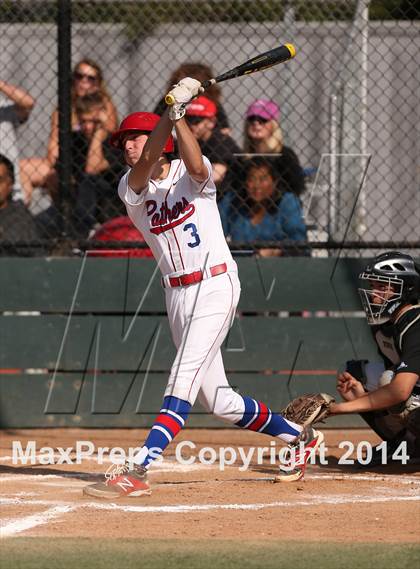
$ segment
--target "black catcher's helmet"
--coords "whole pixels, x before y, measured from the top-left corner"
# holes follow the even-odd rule
[[[397,308],[405,304],[416,304],[420,296],[420,270],[411,256],[398,252],[386,252],[376,257],[358,277],[367,288],[358,288],[369,325],[381,324],[388,321]]]

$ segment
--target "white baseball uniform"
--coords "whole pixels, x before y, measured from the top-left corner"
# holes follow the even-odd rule
[[[138,495],[151,492],[144,480],[145,469],[162,453],[184,425],[197,396],[206,410],[240,427],[278,437],[288,442],[296,441],[303,428],[273,412],[263,403],[237,393],[229,386],[225,373],[220,348],[232,324],[240,294],[240,286],[236,266],[225,240],[216,200],[216,188],[212,178],[212,168],[208,159],[203,157],[209,175],[204,183],[198,183],[191,178],[182,160],[171,161],[168,176],[162,180],[150,180],[148,186],[138,195],[128,185],[129,171],[120,180],[118,192],[134,225],[140,230],[153,253],[162,273],[162,283],[165,289],[167,311],[173,339],[178,352],[172,367],[162,406],[143,445],[132,461],[139,469],[132,468],[135,474],[126,473],[125,467],[106,476],[106,481],[92,485],[86,493],[93,496]]]
[[[224,236],[216,200],[216,188],[211,175],[212,169],[209,160],[203,157],[209,172],[209,178],[201,184],[191,178],[182,160],[171,161],[169,175],[163,180],[150,180],[148,188],[137,195],[128,185],[129,171],[120,180],[118,192],[134,225],[140,230],[152,251],[162,273],[162,280],[165,288],[167,312],[173,339],[178,351],[172,367],[165,395],[171,395],[193,404],[198,396],[205,409],[230,422],[237,422],[243,415],[245,408],[243,399],[229,385],[225,374],[220,348],[232,324],[240,294],[240,287],[236,264],[232,257]],[[171,287],[181,275],[200,274],[201,270],[204,279],[188,286]]]

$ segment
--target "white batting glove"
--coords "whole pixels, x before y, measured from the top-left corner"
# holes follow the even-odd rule
[[[169,111],[168,115],[171,121],[176,121],[182,118],[185,114],[186,107],[186,103],[175,103],[175,104],[169,107]]]
[[[197,96],[202,92],[204,91],[203,87],[201,86],[201,82],[197,80],[190,77],[187,77],[183,79],[175,86],[180,86],[184,87],[190,91],[191,95],[191,96],[190,100],[185,102],[188,102],[193,98]]]
[[[201,92],[203,91],[203,89],[200,82],[192,78],[187,77],[183,79],[170,90],[168,94],[172,96],[175,101],[175,104],[180,103],[188,103]]]
[[[200,81],[189,77],[186,77],[173,87],[173,88],[168,94],[172,96],[175,102],[169,109],[169,118],[173,121],[177,121],[185,115],[185,108],[188,103],[201,92],[204,90],[201,85]]]

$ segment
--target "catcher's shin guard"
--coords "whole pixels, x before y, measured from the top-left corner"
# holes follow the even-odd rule
[[[105,472],[105,481],[86,486],[83,490],[84,494],[93,497],[107,499],[115,499],[126,496],[133,497],[137,497],[151,494],[150,486],[147,481],[147,470],[141,466],[135,466],[132,469],[127,463],[122,465],[113,465]]]
[[[302,479],[305,473],[306,466],[310,456],[316,452],[320,445],[324,440],[324,436],[322,432],[316,430],[309,426],[310,427],[305,427],[301,434],[293,445],[290,445],[290,458],[286,464],[280,465],[278,474],[275,479],[276,482],[293,482]]]

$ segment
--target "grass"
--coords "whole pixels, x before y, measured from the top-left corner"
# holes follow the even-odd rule
[[[2,569],[75,569],[101,569],[109,567],[160,569],[166,566],[173,569],[230,569],[237,567],[272,569],[308,569],[314,567],[325,569],[359,569],[376,566],[382,569],[403,569],[418,566],[420,559],[420,545],[410,544],[364,544],[314,543],[263,541],[250,541],[210,539],[190,540],[185,536],[184,540],[101,539],[43,538],[31,538],[17,537],[4,540],[0,543],[0,565]]]

